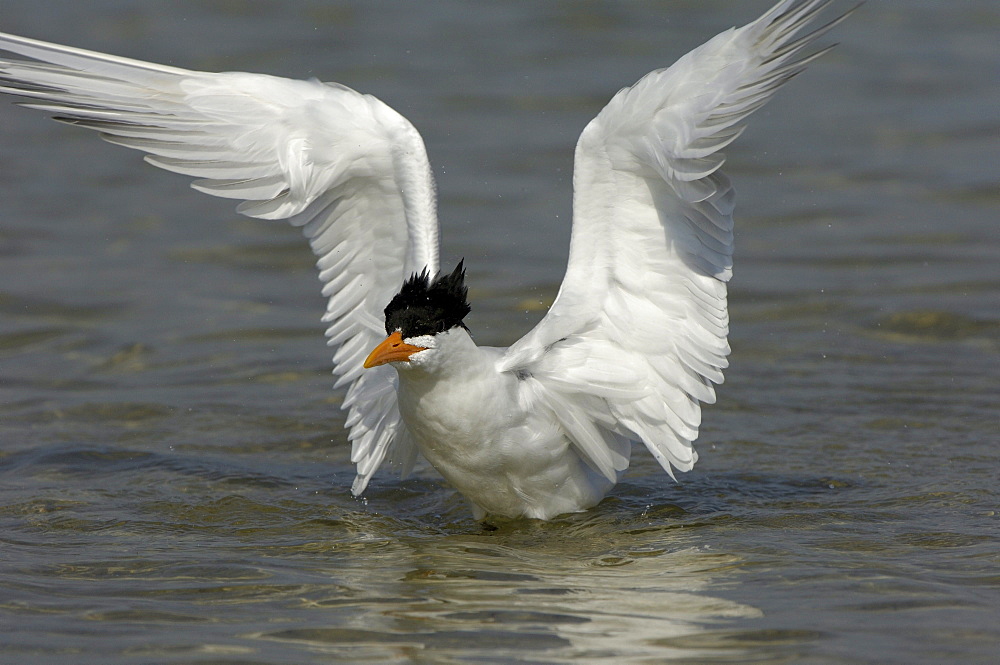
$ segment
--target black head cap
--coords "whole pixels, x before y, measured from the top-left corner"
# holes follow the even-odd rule
[[[404,338],[436,334],[458,326],[464,327],[463,319],[472,310],[467,301],[467,288],[464,283],[464,258],[450,275],[439,275],[432,281],[427,270],[412,275],[402,286],[399,292],[384,309],[386,334],[400,330]]]

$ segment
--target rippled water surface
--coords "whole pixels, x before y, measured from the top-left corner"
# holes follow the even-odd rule
[[[0,663],[662,663],[994,663],[1000,650],[1000,549],[998,507],[1000,119],[1000,7],[994,2],[872,1],[835,32],[840,46],[782,92],[731,150],[727,169],[739,187],[737,266],[731,296],[733,361],[717,405],[706,410],[698,468],[672,482],[642,453],[627,479],[597,509],[553,521],[473,522],[461,501],[429,472],[405,482],[382,473],[362,500],[350,497],[351,465],[319,318],[323,306],[307,246],[292,229],[236,217],[230,204],[189,191],[186,180],[142,166],[137,155],[8,105],[0,112]],[[194,68],[243,69],[336,81],[376,94],[412,119],[423,133],[439,179],[445,265],[465,256],[475,305],[469,323],[482,344],[509,344],[542,315],[562,276],[568,240],[572,146],[580,130],[614,92],[716,33],[761,14],[770,1],[419,3],[302,1],[73,2],[4,0],[0,13],[2,30]]]

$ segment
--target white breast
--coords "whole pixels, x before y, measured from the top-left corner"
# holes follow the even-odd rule
[[[550,518],[559,514],[584,510],[598,503],[613,484],[584,463],[559,426],[557,419],[532,401],[530,392],[514,374],[495,371],[495,360],[504,350],[476,346],[462,329],[437,336],[437,347],[426,361],[409,367],[399,364],[399,411],[419,450],[432,466],[471,503],[477,519],[486,513],[508,517]]]

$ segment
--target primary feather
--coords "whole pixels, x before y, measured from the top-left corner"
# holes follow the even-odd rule
[[[741,134],[746,118],[823,50],[804,55],[802,50],[844,18],[846,14],[800,38],[796,34],[831,2],[785,0],[745,28],[730,29],[682,57],[670,68],[651,72],[634,85],[620,91],[584,130],[576,147],[574,181],[574,216],[568,269],[555,302],[541,323],[508,350],[499,366],[506,371],[528,371],[565,402],[565,395],[602,395],[603,416],[615,423],[612,431],[643,442],[667,472],[691,470],[698,457],[692,446],[701,421],[700,402],[715,402],[713,383],[721,383],[729,352],[726,284],[732,275],[734,189],[720,169],[725,160],[721,150]],[[616,395],[611,391],[623,383],[642,390]],[[616,470],[612,465],[596,463],[609,478]]]
[[[379,100],[339,85],[253,74],[195,72],[1,34],[0,49],[21,58],[0,60],[0,91],[31,98],[23,105],[50,113],[62,121],[98,131],[107,141],[145,152],[150,164],[197,178],[191,186],[208,194],[241,200],[237,211],[254,218],[284,220],[302,229],[318,259],[337,386],[348,386],[344,402],[357,477],[352,489],[358,495],[387,458],[411,468],[419,452],[471,501],[476,514],[546,517],[595,505],[628,466],[632,442],[642,442],[668,473],[693,467],[702,403],[712,403],[729,354],[726,285],[732,271],[734,193],[721,168],[723,149],[740,135],[746,118],[823,51],[807,48],[847,14],[805,32],[831,0],[782,0],[752,24],[726,32],[618,93],[581,134],[575,155],[573,228],[567,272],[553,307],[534,329],[507,350],[474,346],[461,320],[467,312],[461,266],[450,276],[431,280],[438,270],[438,231],[433,180],[421,137],[408,121]],[[382,326],[410,335],[411,360],[362,368],[367,354],[383,337]],[[435,303],[434,289],[450,290],[456,296],[447,307]]]
[[[422,139],[409,122],[378,99],[336,84],[290,80],[258,74],[194,72],[0,34],[0,49],[36,60],[0,60],[0,90],[36,100],[23,105],[51,113],[59,120],[98,131],[106,141],[146,152],[148,163],[197,178],[191,186],[212,195],[243,200],[236,209],[244,215],[264,219],[283,219],[302,229],[318,259],[324,295],[329,298],[324,318],[330,343],[338,348],[333,362],[338,386],[348,385],[344,406],[351,424],[352,460],[359,466],[355,491],[360,492],[391,450],[400,460],[413,460],[396,408],[393,371],[385,367],[363,372],[360,362],[381,337],[383,308],[407,275],[422,269],[437,270],[438,243],[434,185]]]

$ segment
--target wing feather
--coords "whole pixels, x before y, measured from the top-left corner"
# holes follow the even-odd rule
[[[284,220],[302,229],[315,254],[328,305],[324,316],[330,345],[338,347],[333,357],[337,385],[349,385],[344,402],[358,476],[352,489],[359,494],[385,459],[397,459],[407,472],[416,459],[416,449],[400,421],[396,400],[394,372],[385,367],[361,373],[362,358],[383,337],[381,312],[406,277],[423,269],[437,271],[438,241],[434,184],[421,137],[407,120],[380,101],[340,85],[243,73],[205,73],[163,66],[0,33],[0,49],[21,59],[0,59],[0,91],[31,99],[22,105],[55,115],[58,120],[97,131],[108,142],[146,152],[146,161],[160,168],[198,178],[191,186],[214,196],[242,200],[236,210],[254,218]]]
[[[618,93],[583,132],[577,145],[574,178],[574,217],[568,269],[555,302],[543,320],[500,359],[498,368],[531,377],[538,384],[534,391],[553,411],[566,410],[566,395],[590,397],[587,413],[594,426],[566,420],[565,431],[592,465],[606,475],[620,466],[595,449],[594,427],[642,442],[666,470],[690,470],[697,458],[693,445],[701,420],[700,403],[715,402],[714,384],[722,383],[729,350],[726,284],[732,271],[734,189],[720,169],[726,160],[721,151],[740,136],[747,118],[811,61],[826,51],[803,52],[848,14],[800,35],[831,0],[782,0],[756,21],[740,29],[730,29],[686,55],[668,69],[655,71]]]

